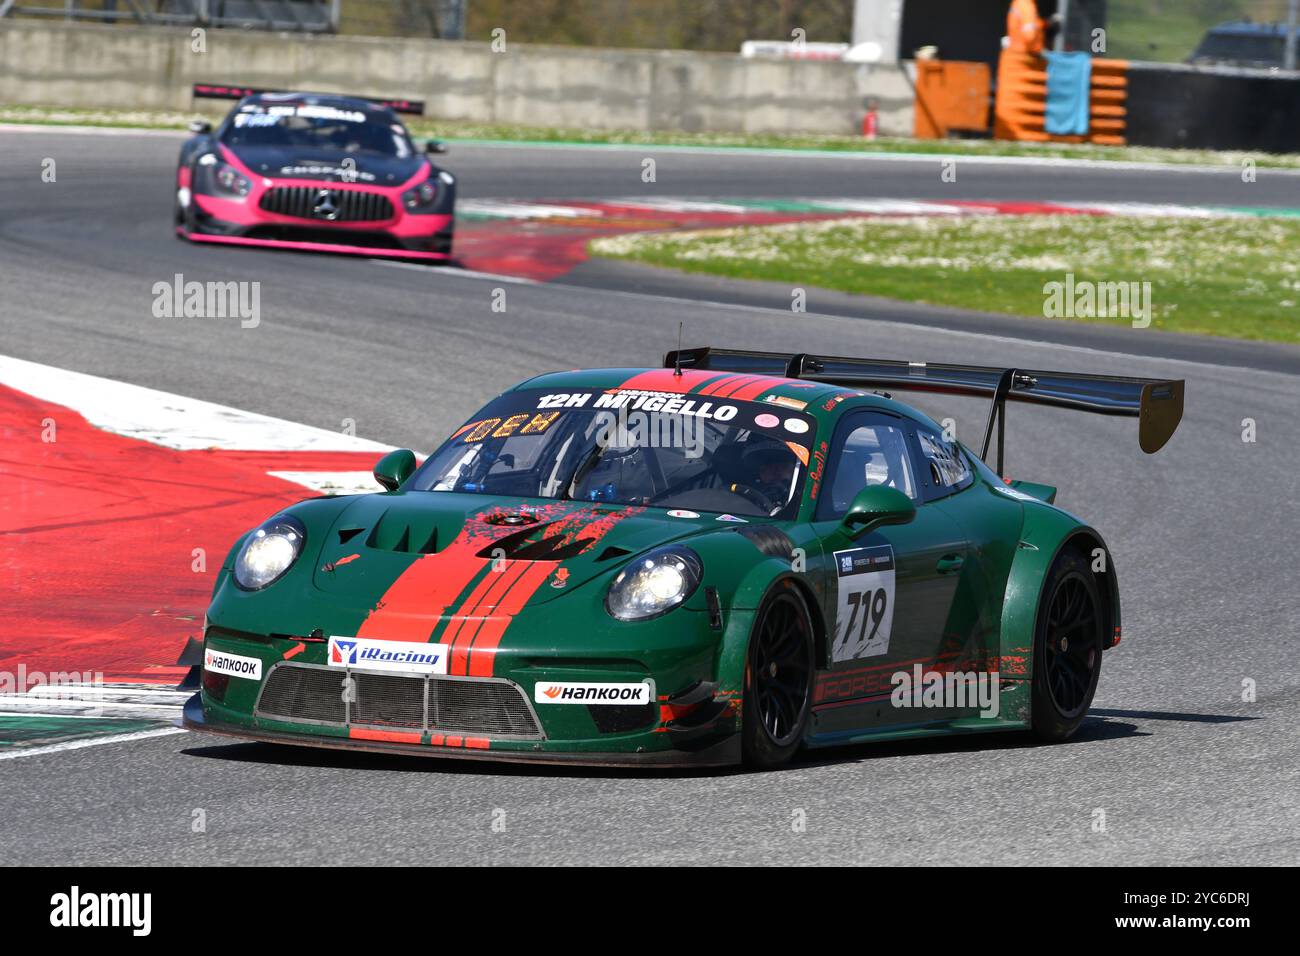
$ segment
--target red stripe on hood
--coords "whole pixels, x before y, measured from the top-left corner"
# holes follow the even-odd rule
[[[428,641],[439,618],[488,562],[475,553],[483,547],[481,540],[455,541],[441,552],[423,556],[411,564],[391,585],[358,630],[357,637],[412,642]]]
[[[450,626],[443,640],[450,645],[450,658],[448,674],[465,675],[468,671],[469,648],[480,630],[494,619],[492,608],[506,600],[515,584],[526,571],[530,562],[507,562],[500,571],[490,571],[456,613],[459,619]],[[473,620],[481,611],[486,617]]]
[[[513,619],[515,613],[523,608],[541,585],[555,569],[555,565],[548,562],[528,563],[524,572],[511,587],[506,597],[510,602],[509,608],[498,608],[496,614],[485,620],[471,644],[467,672],[468,676],[485,677],[492,676],[495,653],[507,628]]]

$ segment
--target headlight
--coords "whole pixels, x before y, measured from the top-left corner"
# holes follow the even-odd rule
[[[702,575],[702,562],[693,550],[679,546],[669,546],[652,552],[631,562],[612,582],[606,600],[606,608],[613,617],[626,621],[648,619],[665,613],[685,602],[699,585]]]
[[[251,189],[251,182],[233,166],[220,160],[216,155],[210,153],[200,157],[199,164],[201,170],[205,170],[210,177],[211,193],[241,198],[246,197]]]
[[[281,577],[292,565],[301,552],[305,539],[305,529],[299,519],[283,514],[268,521],[247,537],[235,559],[234,574],[237,585],[246,590],[257,590],[265,587]]]
[[[438,188],[435,180],[430,179],[403,193],[402,197],[404,205],[408,212],[418,214],[431,212],[438,195]]]
[[[219,189],[228,193],[242,197],[247,195],[251,187],[250,181],[231,166],[226,164],[221,164],[216,170],[214,179]]]

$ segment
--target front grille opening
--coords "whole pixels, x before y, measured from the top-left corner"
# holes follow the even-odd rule
[[[334,724],[430,730],[447,734],[491,737],[542,738],[542,731],[521,689],[509,681],[496,679],[366,673],[306,664],[279,663],[269,673],[256,709],[257,716]],[[350,674],[352,681],[350,694],[344,682]]]
[[[634,705],[589,705],[587,709],[599,733],[612,733],[627,732],[641,729],[655,723],[659,718],[659,705],[652,701],[646,704]]]
[[[355,679],[356,698],[351,709],[351,723],[421,729],[424,724],[424,696],[425,680],[396,675],[386,676],[371,674],[356,674]]]
[[[518,689],[511,684],[468,680],[430,680],[430,728],[442,732],[494,735],[527,736],[537,734],[536,724]]]
[[[311,186],[276,187],[266,191],[259,201],[260,208],[271,213],[298,218],[327,220],[333,222],[376,222],[391,219],[394,214],[393,206],[387,196],[379,193]]]
[[[346,720],[344,672],[337,669],[277,665],[268,676],[258,704],[258,711],[267,716],[283,718],[342,723]]]

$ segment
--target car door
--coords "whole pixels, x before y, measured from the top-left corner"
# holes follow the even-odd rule
[[[1014,498],[996,492],[974,478],[969,461],[970,452],[928,426],[918,423],[915,429],[920,468],[930,480],[926,492],[935,505],[949,515],[962,530],[969,544],[957,582],[948,627],[936,656],[950,667],[962,670],[1002,670],[999,660],[1001,619],[1008,570],[1018,548],[1021,503]]]
[[[856,726],[917,719],[915,714],[893,712],[888,701],[891,675],[914,664],[929,665],[942,642],[968,545],[959,525],[941,508],[932,506],[918,467],[917,441],[911,420],[878,410],[847,414],[837,427],[828,462],[828,473],[813,521],[823,544],[826,579],[823,612],[827,627],[826,668],[814,693],[818,732],[847,731]],[[907,494],[917,505],[916,517],[908,524],[882,527],[854,538],[840,523],[855,495],[867,484],[887,484]]]
[[[926,508],[943,513],[960,532],[963,546],[936,558],[936,568],[943,576],[947,597],[947,614],[942,628],[934,635],[929,654],[939,667],[980,671],[988,661],[987,641],[991,624],[995,626],[1000,615],[991,612],[989,580],[981,561],[981,542],[972,539],[971,529],[981,527],[970,519],[979,505],[970,500],[979,493],[974,474],[961,446],[941,431],[919,422],[913,424],[913,453]]]

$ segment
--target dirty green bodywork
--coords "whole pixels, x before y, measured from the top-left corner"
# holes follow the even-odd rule
[[[914,521],[856,536],[839,518],[817,519],[817,494],[833,474],[835,462],[826,460],[842,417],[865,409],[903,417],[939,433],[941,427],[915,410],[882,395],[803,381],[775,380],[758,401],[802,401],[815,423],[809,476],[796,519],[724,522],[708,511],[696,518],[671,516],[662,508],[409,490],[409,480],[395,490],[367,495],[307,499],[285,510],[306,528],[304,551],[283,577],[261,591],[242,590],[231,573],[242,537],[224,560],[208,612],[204,649],[260,660],[262,679],[204,676],[203,690],[186,709],[186,724],[195,729],[284,742],[435,755],[609,763],[729,764],[738,761],[748,643],[758,609],[772,592],[793,587],[808,600],[817,634],[818,666],[805,744],[812,747],[932,734],[1028,728],[1033,639],[1043,581],[1059,549],[1075,540],[1089,552],[1106,547],[1096,532],[1049,502],[1055,490],[1038,484],[1010,487],[968,451],[974,481],[940,501],[918,502]],[[451,666],[518,686],[541,728],[534,739],[450,732],[434,726],[396,731],[379,726],[276,719],[257,712],[258,697],[272,668],[283,662],[327,666],[328,636],[363,634],[402,575],[423,574],[445,586],[454,562],[464,583],[452,596],[432,597],[420,627],[436,645],[470,620],[498,617],[499,643],[486,657],[471,648],[468,666],[450,644]],[[830,662],[838,604],[834,552],[888,543],[898,557],[899,586],[888,653],[865,660]],[[690,546],[703,563],[702,583],[680,607],[650,620],[623,622],[612,617],[604,604],[611,581],[637,556],[673,541]],[[601,526],[598,543],[558,562],[496,562],[458,544],[491,513],[530,508],[574,527]],[[979,716],[975,709],[918,711],[890,706],[890,675],[916,663],[998,673],[1002,701],[998,717]],[[652,683],[652,703],[602,727],[600,707],[535,702],[537,683]],[[644,370],[609,369],[556,373],[525,382],[516,389],[615,389]],[[512,570],[537,584],[520,606],[472,600],[492,575]],[[752,530],[767,524],[785,534],[791,554],[754,541]],[[942,574],[933,565],[958,546],[966,558],[958,573]],[[1108,613],[1117,632],[1119,611],[1113,573],[1107,573]]]

